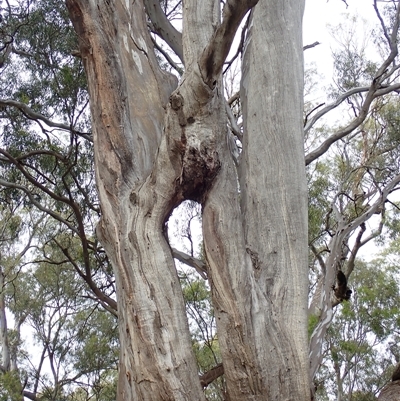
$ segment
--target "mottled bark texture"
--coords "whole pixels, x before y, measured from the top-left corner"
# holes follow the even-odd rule
[[[178,86],[175,78],[159,70],[151,44],[142,0],[66,0],[80,43],[80,50],[88,77],[94,138],[96,175],[102,210],[98,234],[112,262],[116,277],[121,348],[118,395],[118,400],[205,400],[192,351],[182,294],[171,251],[164,234],[164,224],[172,209],[186,198],[202,202],[204,240],[213,300],[217,315],[218,333],[230,400],[309,400],[306,324],[307,290],[307,203],[302,134],[302,87],[303,81],[301,27],[303,0],[261,0],[254,9],[243,62],[242,96],[244,111],[244,137],[242,161],[238,172],[233,162],[226,141],[227,122],[221,77],[222,66],[240,21],[258,0],[227,0],[220,20],[220,2],[216,0],[184,0],[183,5],[182,51],[185,72]]]
[[[400,380],[396,380],[398,381],[391,382],[382,390],[380,394],[379,393],[378,401],[400,401]]]

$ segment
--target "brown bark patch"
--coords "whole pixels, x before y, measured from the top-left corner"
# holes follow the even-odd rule
[[[378,398],[379,401],[400,401],[400,380],[396,380],[398,381],[391,382],[382,390]]]

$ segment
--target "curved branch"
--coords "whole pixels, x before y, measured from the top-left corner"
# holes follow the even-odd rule
[[[358,217],[341,230],[340,234],[342,238],[347,235],[356,228],[362,225],[366,221],[374,214],[379,213],[382,206],[385,201],[391,192],[395,189],[396,185],[400,183],[400,174],[396,175],[384,188],[381,192],[381,196],[377,200],[367,211]]]
[[[0,99],[0,106],[10,106],[14,107],[18,109],[27,117],[32,120],[38,120],[42,121],[50,127],[56,128],[68,131],[75,133],[79,136],[93,143],[93,139],[91,135],[86,133],[82,133],[74,130],[72,127],[67,125],[68,124],[59,123],[52,121],[43,115],[32,110],[30,107],[23,103],[9,99]]]
[[[365,223],[360,224],[360,229],[358,233],[353,247],[350,252],[350,256],[348,261],[347,264],[346,275],[348,279],[350,275],[354,269],[356,256],[359,250],[366,242],[362,241],[362,237],[365,231],[366,231],[366,227]]]
[[[326,269],[326,265],[322,257],[320,252],[318,252],[318,251],[313,244],[311,244],[309,245],[311,250],[318,261],[323,272],[325,275]]]
[[[144,0],[144,3],[147,15],[148,15],[152,23],[154,29],[157,34],[167,43],[180,59],[183,63],[183,56],[182,35],[179,31],[175,29],[166,16],[161,7],[159,0]]]
[[[369,87],[358,87],[350,90],[339,96],[334,102],[329,104],[322,109],[311,118],[308,122],[304,128],[304,132],[307,133],[314,125],[319,119],[333,109],[337,107],[344,101],[351,96],[359,93],[366,92],[371,88]]]
[[[23,392],[23,396],[33,401],[38,401],[38,399],[36,395],[34,393],[27,391],[24,390]]]
[[[235,136],[241,141],[243,141],[243,135],[238,126],[237,123],[236,119],[227,101],[225,103],[225,107],[230,127]]]
[[[392,92],[400,90],[400,83],[383,88],[376,89],[374,84],[370,87],[365,87],[355,88],[347,92],[338,98],[337,101],[327,106],[315,115],[306,126],[305,130],[309,130],[320,117],[337,106],[350,96],[359,93],[369,91],[359,114],[351,123],[328,138],[316,149],[306,155],[305,160],[306,166],[325,153],[329,149],[331,145],[349,134],[364,122],[368,114],[371,103],[376,98]]]
[[[238,91],[232,95],[227,101],[228,105],[231,106],[236,100],[240,99],[240,92]]]
[[[397,36],[400,25],[400,7],[398,7],[396,13],[392,31],[390,36],[386,31],[385,36],[388,42],[390,48],[390,52],[388,56],[384,61],[376,73],[373,79],[370,87],[355,88],[342,95],[333,103],[329,105],[316,114],[305,127],[306,133],[320,117],[337,106],[350,96],[362,92],[368,92],[365,99],[364,103],[361,108],[359,115],[346,127],[330,137],[315,150],[309,153],[306,157],[306,165],[307,165],[325,153],[333,143],[347,135],[360,125],[366,118],[371,104],[374,99],[378,97],[391,92],[400,90],[400,84],[395,84],[384,87],[383,82],[390,77],[397,67],[388,72],[388,68],[398,55]],[[376,0],[374,1],[375,7],[382,24],[383,22],[376,7]]]
[[[242,52],[246,36],[247,35],[245,35],[248,28],[250,19],[250,15],[249,15],[242,29],[240,42],[237,48],[237,50],[235,54],[230,60],[226,62],[227,66],[225,68],[223,73],[225,74],[228,69],[230,68],[233,63],[237,58],[241,52]]]
[[[75,270],[82,279],[87,283],[89,287],[96,296],[96,298],[104,308],[110,312],[115,316],[118,317],[117,308],[117,302],[102,292],[93,281],[89,270],[86,269],[86,274],[81,270],[75,261],[70,255],[67,248],[63,247],[58,241],[54,240],[55,242],[69,261],[73,266]]]
[[[174,62],[168,53],[160,46],[157,43],[153,37],[151,37],[153,44],[157,51],[159,51],[164,57],[167,61],[178,73],[181,77],[183,74],[183,70],[182,68],[178,66],[178,64]]]

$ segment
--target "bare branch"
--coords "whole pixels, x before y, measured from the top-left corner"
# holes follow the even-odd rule
[[[381,195],[371,207],[364,213],[351,222],[344,228],[343,228],[341,233],[342,237],[345,236],[370,218],[374,214],[379,213],[380,210],[383,204],[391,192],[395,189],[396,185],[400,183],[400,174],[394,177],[384,188],[381,192]]]
[[[311,48],[315,47],[321,43],[317,41],[313,43],[312,44],[303,46],[303,51],[304,51]]]
[[[157,44],[153,37],[152,36],[152,41],[155,47],[164,57],[171,66],[177,71],[180,76],[183,74],[183,70],[182,68],[178,66],[178,64],[174,62],[170,56],[162,47]]]
[[[312,127],[317,120],[329,111],[336,107],[346,99],[357,93],[367,92],[367,94],[358,116],[352,122],[322,143],[318,148],[311,152],[306,157],[306,165],[307,165],[325,153],[333,143],[347,135],[360,125],[367,117],[372,101],[376,98],[391,92],[400,90],[400,84],[395,84],[384,87],[383,82],[398,68],[396,67],[388,72],[389,66],[395,59],[398,54],[397,39],[400,23],[400,8],[398,6],[393,27],[390,37],[386,31],[385,35],[388,41],[390,48],[390,53],[386,59],[382,64],[376,73],[373,79],[370,87],[365,87],[355,88],[338,97],[336,101],[323,109],[315,115],[305,127],[306,132]],[[380,17],[379,12],[377,17]]]
[[[374,2],[373,6],[375,10],[377,16],[379,20],[385,37],[390,47],[391,43],[391,39],[387,31],[385,24],[381,15],[378,8],[377,4],[377,0],[374,0]]]
[[[314,122],[330,110],[334,108],[344,100],[354,94],[369,91],[359,114],[351,123],[328,138],[316,149],[306,155],[305,160],[307,165],[314,161],[328,150],[332,144],[336,142],[349,134],[362,124],[365,120],[368,114],[371,103],[376,98],[392,92],[400,90],[400,83],[383,88],[377,89],[375,84],[368,88],[367,87],[357,88],[347,92],[338,98],[336,102],[326,107],[314,116],[307,125],[310,129]]]
[[[307,126],[308,118],[314,111],[321,107],[325,105],[325,103],[322,103],[320,104],[315,107],[308,113],[307,114],[305,118],[304,125]],[[305,132],[306,134],[306,131]]]
[[[326,270],[326,265],[321,255],[321,252],[318,252],[318,251],[313,244],[310,244],[310,248],[314,255],[318,261],[324,274],[325,274]]]
[[[237,50],[235,54],[230,60],[226,62],[227,66],[225,68],[223,73],[225,74],[228,69],[230,68],[233,63],[237,58],[240,54],[242,52],[246,35],[245,35],[248,28],[249,23],[250,19],[250,15],[249,15],[243,28],[242,29],[240,42],[238,46]]]
[[[183,56],[182,35],[179,31],[175,29],[166,16],[161,7],[159,0],[144,0],[145,9],[151,21],[155,31],[171,48],[176,54],[180,59],[183,63]]]
[[[52,121],[43,115],[34,111],[28,106],[24,103],[8,99],[0,99],[0,106],[10,106],[14,107],[18,109],[25,115],[30,119],[43,121],[44,123],[50,127],[57,128],[71,132],[75,133],[81,137],[91,142],[93,142],[92,136],[89,134],[76,131],[72,127],[65,124]]]
[[[176,249],[171,247],[173,257],[177,259],[181,262],[184,263],[189,266],[195,268],[198,273],[200,274],[203,279],[207,280],[207,267],[205,263],[204,262]]]
[[[203,388],[207,387],[207,386],[219,377],[223,375],[224,373],[224,368],[222,364],[223,363],[220,363],[199,377],[200,381],[201,384]]]
[[[348,278],[354,269],[356,256],[359,250],[366,242],[362,241],[362,237],[365,231],[366,231],[366,227],[365,223],[360,224],[360,229],[357,235],[354,246],[351,250],[349,259],[347,263],[347,269],[346,273],[347,277]]]
[[[243,140],[243,136],[241,131],[237,124],[236,118],[235,118],[229,105],[227,101],[225,104],[226,114],[227,112],[227,114],[230,127],[235,136],[241,141]]]
[[[38,399],[36,395],[34,393],[27,391],[24,390],[23,392],[23,396],[33,401],[37,401]]]
[[[96,296],[96,298],[101,304],[104,308],[110,312],[115,316],[118,317],[117,308],[117,302],[102,292],[93,281],[90,273],[90,269],[86,268],[86,274],[81,270],[75,261],[70,255],[67,248],[63,247],[58,241],[54,240],[63,253],[68,259],[80,277],[87,283],[89,287]]]
[[[358,87],[350,90],[341,95],[333,102],[329,104],[325,107],[322,109],[309,120],[304,129],[305,133],[307,133],[319,119],[330,111],[337,107],[344,101],[351,96],[359,93],[366,92],[371,88],[369,87]]]
[[[240,93],[239,91],[237,92],[230,97],[227,101],[229,105],[230,106],[231,106],[233,102],[234,102],[240,98]]]

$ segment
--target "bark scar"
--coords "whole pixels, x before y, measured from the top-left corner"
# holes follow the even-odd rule
[[[247,246],[246,251],[250,256],[252,263],[253,267],[255,270],[259,270],[261,268],[261,264],[259,260],[259,257],[257,252],[253,251],[249,248]]]
[[[186,118],[184,114],[183,109],[184,101],[182,96],[178,93],[175,93],[171,94],[170,99],[171,108],[175,111],[178,118],[179,123],[182,127],[186,126],[187,122]]]

